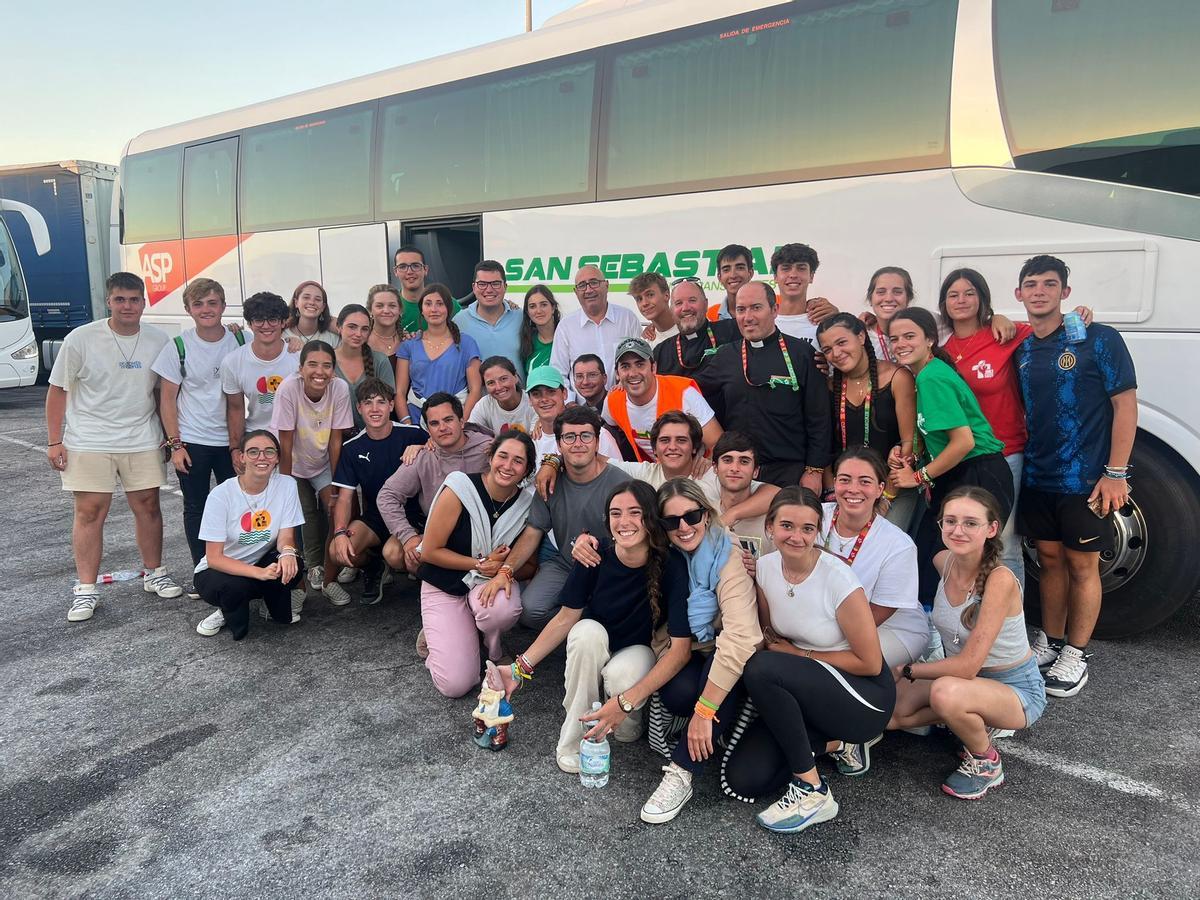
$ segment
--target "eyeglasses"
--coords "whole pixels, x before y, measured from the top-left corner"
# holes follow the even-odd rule
[[[670,283],[672,287],[676,286],[682,283],[702,284],[702,279],[695,276],[686,276],[675,279]]]
[[[596,434],[591,430],[583,432],[564,433],[559,437],[559,442],[570,446],[578,441],[585,445],[593,443],[596,438]]]
[[[591,279],[575,283],[574,289],[577,293],[586,290],[596,290],[602,285],[607,283],[607,280],[597,279]]]
[[[703,519],[706,512],[702,507],[698,507],[688,512],[680,515],[661,516],[661,521],[666,531],[678,531],[682,523],[691,526],[697,526]]]
[[[254,447],[243,450],[243,455],[247,458],[253,460],[261,458],[269,460],[277,459],[279,451],[272,447],[266,448],[260,448]]]
[[[393,269],[398,272],[416,272],[426,267],[424,263],[415,262],[413,263],[396,263]]]
[[[950,517],[943,517],[939,522],[941,529],[947,532],[952,532],[956,528],[960,527],[965,534],[972,535],[976,533],[981,529],[986,527],[987,523],[969,519],[965,520],[960,520]]]
[[[283,324],[283,319],[275,317],[269,318],[249,320],[250,327],[254,327],[256,325],[272,327]]]
[[[498,290],[503,286],[504,282],[499,280],[494,281],[475,281],[473,284],[476,290],[482,291],[487,290]]]

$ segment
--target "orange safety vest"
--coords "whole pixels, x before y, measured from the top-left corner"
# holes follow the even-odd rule
[[[699,387],[693,379],[681,376],[655,375],[657,386],[655,419],[667,411],[684,409],[683,400],[684,393],[690,386],[699,391]],[[609,412],[619,429],[625,434],[639,462],[651,461],[644,454],[638,444],[628,413],[628,399],[626,391],[622,388],[615,388],[609,392],[606,399]]]
[[[724,298],[721,302],[711,305],[707,308],[706,317],[709,322],[717,322],[720,318],[720,312],[725,301]]]

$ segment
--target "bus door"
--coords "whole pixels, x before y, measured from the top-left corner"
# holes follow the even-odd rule
[[[483,259],[481,216],[461,216],[442,219],[405,222],[401,230],[401,244],[413,244],[423,252],[428,268],[427,283],[439,282],[447,285],[456,299],[471,295],[475,264]]]
[[[184,150],[183,236],[184,276],[187,283],[201,277],[215,279],[224,289],[229,315],[239,316],[243,298],[241,244],[245,237],[239,234],[236,200],[236,185],[239,138],[232,137],[188,147]]]
[[[390,264],[388,259],[386,225],[376,224],[340,226],[321,228],[319,232],[320,264],[320,281],[327,294],[331,312],[335,317],[341,308],[351,303],[366,305],[368,289],[373,285],[389,283]]]

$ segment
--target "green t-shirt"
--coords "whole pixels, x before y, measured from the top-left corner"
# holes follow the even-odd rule
[[[1003,445],[995,436],[981,409],[975,396],[960,375],[950,366],[938,358],[932,358],[916,376],[917,406],[917,426],[924,439],[930,458],[935,458],[943,452],[948,444],[950,430],[965,426],[970,428],[975,442],[974,448],[967,454],[966,459],[1003,451]]]
[[[553,341],[544,343],[534,334],[533,341],[533,351],[525,362],[525,368],[527,372],[536,367],[550,365],[550,361],[553,347]]]
[[[407,333],[413,333],[426,330],[427,325],[420,312],[418,303],[410,301],[404,297],[402,304],[402,310],[400,324],[400,330]],[[449,318],[451,319],[460,312],[462,308],[457,300],[453,300]]]

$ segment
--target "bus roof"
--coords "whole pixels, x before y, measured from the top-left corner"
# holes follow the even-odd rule
[[[522,34],[433,58],[145,132],[130,140],[125,149],[126,155],[177,145],[322,111],[337,108],[577,53],[612,43],[780,4],[778,0],[644,0],[617,10],[581,16]]]

